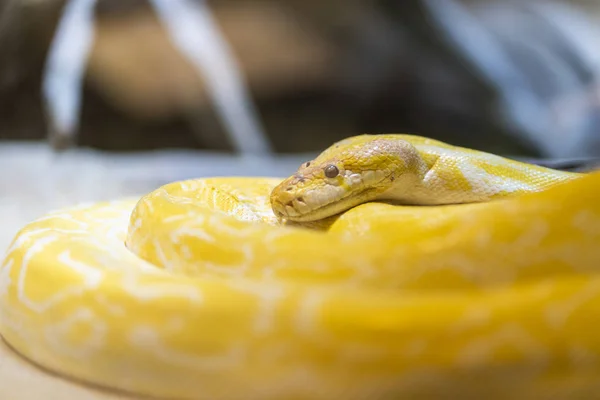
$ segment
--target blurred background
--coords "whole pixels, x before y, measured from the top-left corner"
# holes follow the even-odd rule
[[[22,224],[46,211],[84,201],[94,201],[141,194],[169,181],[212,175],[261,175],[284,176],[294,171],[300,163],[337,140],[361,133],[413,133],[491,152],[567,168],[589,168],[600,155],[600,49],[600,3],[593,0],[546,1],[468,0],[330,0],[324,3],[293,0],[244,1],[240,0],[0,0],[0,216],[8,218],[0,231],[0,245],[6,245]]]

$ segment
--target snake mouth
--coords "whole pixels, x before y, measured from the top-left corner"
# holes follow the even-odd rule
[[[349,185],[347,181],[343,185],[335,184],[329,184],[315,188],[310,186],[297,190],[294,182],[290,185],[287,180],[283,182],[272,191],[271,198],[272,209],[277,218],[295,222],[312,222],[332,217],[346,211],[363,203],[375,200],[390,187],[384,183],[389,180],[389,173],[379,177],[376,181],[371,181],[366,184],[361,180],[360,185]]]
[[[272,207],[276,216],[294,222],[312,222],[335,216],[363,203],[375,200],[380,191],[373,188],[366,188],[357,192],[350,192],[340,198],[334,199],[328,202],[319,204],[311,207],[302,200],[302,197],[297,197],[285,204],[279,201],[274,201]]]

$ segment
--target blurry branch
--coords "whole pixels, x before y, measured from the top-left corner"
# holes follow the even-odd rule
[[[57,27],[55,35],[47,56],[47,62],[43,82],[43,91],[49,123],[49,141],[55,149],[59,150],[72,146],[78,127],[82,100],[83,80],[88,57],[94,38],[94,8],[97,0],[68,0]]]
[[[229,148],[214,109],[207,86],[207,82],[190,61],[174,44],[163,23],[149,7],[138,7],[127,12],[106,11],[105,7],[99,7],[96,20],[97,34],[89,61],[87,82],[93,90],[129,117],[157,124],[175,118],[184,117],[202,145],[211,148]],[[287,7],[275,2],[216,2],[212,7],[212,14],[240,68],[244,73],[245,85],[261,105],[269,130],[269,137],[278,148],[293,148],[305,143],[302,138],[290,132],[306,132],[302,122],[290,127],[289,117],[272,110],[290,107],[288,100],[316,90],[322,91],[332,84],[339,69],[335,66],[339,51],[322,35],[307,27],[307,23]],[[318,129],[312,128],[304,147],[310,147],[310,137],[318,136],[317,130],[326,131],[328,125],[320,125]],[[311,102],[311,106],[319,113],[326,113]],[[295,115],[300,115],[301,111],[295,105]],[[332,118],[330,112],[325,118]]]
[[[176,0],[152,0],[151,3],[175,45],[195,69],[197,74],[203,76],[211,98],[230,137],[236,150],[244,154],[263,154],[271,151],[268,139],[260,124],[251,99],[245,87],[245,83],[233,57],[229,52],[227,44],[204,1]],[[44,93],[49,113],[51,138],[55,147],[59,148],[72,142],[76,134],[81,107],[82,80],[94,39],[94,14],[95,0],[68,0],[56,32],[48,57],[47,68],[44,75]]]
[[[455,0],[409,0],[405,1],[383,0],[382,4],[393,12],[394,19],[402,24],[422,45],[431,47],[451,61],[447,67],[468,72],[469,77],[490,93],[491,104],[495,110],[496,125],[501,126],[517,140],[524,142],[537,149],[546,157],[594,156],[600,152],[600,138],[594,133],[599,127],[600,107],[590,94],[596,92],[599,67],[598,59],[600,54],[596,49],[586,48],[581,43],[595,44],[600,37],[600,33],[594,29],[589,18],[573,6],[553,1],[470,1],[469,5]]]
[[[268,154],[271,150],[267,137],[258,121],[258,116],[247,90],[245,81],[230,52],[228,44],[221,34],[214,20],[208,7],[204,1],[176,0],[150,0],[177,47],[204,77],[209,93],[226,128],[236,149],[243,154]]]
[[[501,114],[520,129],[529,135],[524,138],[545,150],[551,146],[539,136],[547,129],[546,119],[538,116],[544,112],[544,107],[534,93],[527,79],[523,75],[521,70],[517,69],[494,37],[469,10],[453,0],[423,0],[428,16],[442,32],[441,37],[458,52],[467,63],[473,66],[474,72],[478,73],[481,79],[498,94],[502,109]]]

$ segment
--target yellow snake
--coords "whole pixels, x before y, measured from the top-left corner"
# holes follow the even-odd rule
[[[221,177],[173,182],[139,198],[60,209],[26,225],[17,235],[0,270],[0,333],[14,349],[37,364],[68,377],[137,394],[173,399],[247,400],[362,399],[591,399],[600,397],[600,173],[579,174],[560,172],[411,135],[361,135],[336,143],[289,178]]]

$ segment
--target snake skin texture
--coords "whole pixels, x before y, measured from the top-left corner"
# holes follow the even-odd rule
[[[122,199],[58,210],[28,224],[17,234],[0,269],[0,334],[14,349],[29,360],[63,376],[119,390],[166,399],[254,400],[397,399],[595,399],[600,388],[600,172],[573,174],[533,166],[415,136],[399,135],[357,136],[335,144],[287,179],[267,177],[216,177],[169,183],[138,199]],[[366,185],[377,185],[376,195],[364,197]],[[301,220],[320,209],[318,217]]]

